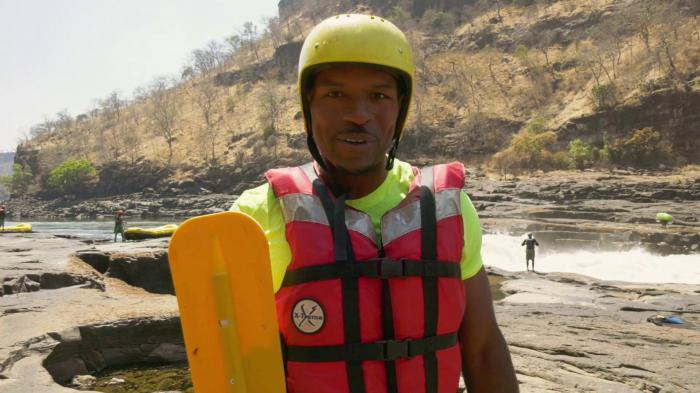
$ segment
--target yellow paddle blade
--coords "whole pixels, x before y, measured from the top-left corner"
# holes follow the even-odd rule
[[[274,299],[267,242],[261,227],[250,216],[235,212],[225,212],[189,219],[178,228],[172,237],[169,248],[169,261],[180,312],[180,317],[194,386],[196,393],[285,393],[285,382]]]

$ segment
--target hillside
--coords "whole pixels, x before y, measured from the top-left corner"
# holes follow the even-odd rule
[[[695,133],[700,127],[700,4],[695,0],[654,1],[650,0],[514,0],[510,1],[430,0],[363,1],[281,0],[278,18],[270,19],[261,33],[252,25],[223,43],[194,51],[192,63],[185,67],[179,80],[158,79],[128,99],[112,93],[91,112],[74,116],[64,113],[32,129],[33,138],[18,147],[16,162],[30,166],[33,177],[29,190],[51,198],[58,193],[46,185],[51,170],[67,160],[86,159],[98,168],[94,179],[80,189],[79,196],[124,194],[149,187],[158,190],[201,190],[236,192],[258,179],[265,167],[295,164],[308,160],[302,122],[296,98],[295,71],[300,45],[309,29],[326,16],[347,12],[383,14],[402,28],[413,45],[417,67],[414,103],[398,157],[421,163],[458,160],[509,175],[524,171],[611,166],[660,168],[700,163],[700,141]]]

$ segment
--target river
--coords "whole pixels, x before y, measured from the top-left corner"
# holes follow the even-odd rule
[[[537,251],[535,266],[537,272],[571,272],[606,280],[648,283],[675,283],[700,284],[700,254],[682,255],[678,254],[664,255],[653,254],[639,247],[634,247],[625,251],[598,251],[584,248],[574,251],[552,251],[554,247],[541,241]],[[484,234],[482,246],[482,257],[485,264],[511,271],[522,271],[525,266],[525,252],[521,242],[525,239],[505,234]]]
[[[649,283],[675,283],[700,284],[700,254],[679,255],[681,254],[663,255],[653,254],[641,248],[634,248],[624,251],[597,251],[593,249],[582,249],[575,251],[557,251],[553,245],[540,241],[541,245],[537,250],[536,267],[537,272],[571,272],[606,280],[614,280]],[[520,246],[523,239],[512,235],[495,233],[486,233],[483,238],[482,251],[482,258],[485,264],[509,271],[524,271],[524,247]],[[62,235],[76,236],[96,240],[105,240],[113,238],[113,223],[110,219],[100,221],[30,221],[34,231]],[[155,220],[141,221],[128,221],[127,227],[153,227],[163,225],[174,221]],[[14,222],[6,222],[7,226],[14,225]]]
[[[28,223],[32,225],[32,230],[35,232],[47,233],[64,236],[74,236],[94,240],[104,240],[113,238],[114,221],[110,220],[73,220],[71,221],[67,220],[65,221],[22,221],[22,223]],[[161,220],[142,220],[127,220],[125,229],[129,227],[155,227],[171,223],[180,223],[180,222]],[[6,221],[5,225],[9,227],[19,222]]]

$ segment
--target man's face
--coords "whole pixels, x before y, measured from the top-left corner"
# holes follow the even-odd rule
[[[400,107],[397,85],[395,78],[389,73],[376,68],[359,65],[339,65],[324,69],[317,74],[312,88],[308,95],[313,137],[321,155],[336,169],[351,174],[362,174],[377,170],[382,171],[386,162],[386,154],[391,146]]]

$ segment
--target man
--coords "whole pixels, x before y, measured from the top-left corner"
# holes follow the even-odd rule
[[[529,272],[529,261],[532,261],[532,271],[535,271],[534,265],[535,267],[535,246],[539,247],[539,244],[536,239],[534,239],[532,233],[528,233],[528,239],[525,239],[521,244],[521,246],[526,246],[526,268]]]
[[[122,209],[118,209],[115,215],[114,236],[114,242],[118,241],[117,240],[117,235],[121,236],[121,239],[123,243],[124,241],[124,227],[125,223],[124,218],[124,212]]]
[[[231,209],[247,213],[260,223],[268,239],[289,393],[374,392],[403,393],[456,393],[461,370],[469,392],[518,392],[518,387],[509,353],[495,319],[487,278],[480,256],[481,232],[475,209],[462,190],[465,169],[458,162],[419,170],[395,158],[412,95],[413,65],[410,45],[401,31],[383,18],[361,15],[341,15],[323,21],[310,32],[300,54],[298,86],[310,153],[315,162],[300,167],[277,169],[266,172],[267,183],[243,193]]]
[[[4,224],[6,216],[6,209],[5,205],[0,205],[0,229],[4,230],[5,228],[5,224]]]

